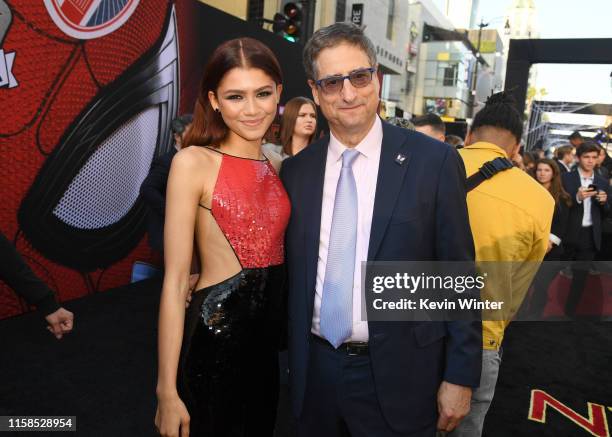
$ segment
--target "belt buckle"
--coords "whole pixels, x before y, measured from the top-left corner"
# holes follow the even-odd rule
[[[354,348],[353,345],[349,344],[347,344],[346,348],[348,356],[357,356],[358,354]]]
[[[367,346],[367,343],[346,343],[346,348],[348,356],[357,356],[362,355],[361,351],[364,346]]]

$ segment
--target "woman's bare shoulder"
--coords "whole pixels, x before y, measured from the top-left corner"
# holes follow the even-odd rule
[[[204,171],[219,167],[220,160],[221,158],[219,154],[206,147],[194,146],[187,146],[178,152],[174,157],[172,161],[172,167],[180,168],[183,171],[190,172],[196,172],[199,174]]]

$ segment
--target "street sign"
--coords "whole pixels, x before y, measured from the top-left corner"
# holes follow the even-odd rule
[[[352,5],[351,16],[351,22],[356,25],[358,26],[362,26],[363,22],[363,3],[357,3]]]

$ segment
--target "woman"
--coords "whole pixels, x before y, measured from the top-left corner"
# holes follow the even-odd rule
[[[317,128],[317,113],[315,103],[310,99],[303,97],[295,97],[288,101],[284,110],[281,122],[280,134],[281,144],[277,151],[283,159],[297,154],[312,142]]]
[[[159,315],[159,364],[157,390],[158,404],[155,423],[162,436],[179,435],[179,430],[190,429],[190,436],[271,436],[274,428],[278,391],[278,372],[277,357],[280,293],[283,277],[283,241],[290,210],[288,198],[277,175],[277,170],[263,154],[261,148],[262,139],[275,117],[282,87],[282,74],[277,60],[269,48],[251,38],[240,38],[226,42],[216,49],[205,68],[192,125],[185,139],[186,148],[177,153],[173,160],[168,183],[165,234],[165,273]],[[194,247],[200,263],[200,276],[189,307],[185,311],[192,254]]]
[[[523,163],[524,167],[524,171],[526,172],[533,177],[535,177],[535,171],[536,163],[539,159],[536,153],[534,152],[524,152],[522,158]]]
[[[552,159],[541,159],[536,162],[535,169],[535,176],[537,181],[550,192],[555,201],[555,206],[548,246],[548,251],[543,260],[548,263],[543,264],[534,281],[534,288],[529,307],[529,314],[533,317],[541,317],[548,298],[548,289],[550,284],[560,270],[555,263],[550,263],[550,261],[559,261],[563,252],[561,244],[566,232],[567,225],[569,217],[569,209],[572,204],[571,196],[564,190],[558,165]]]

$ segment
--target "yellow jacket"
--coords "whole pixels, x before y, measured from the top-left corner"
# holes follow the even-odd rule
[[[537,271],[538,263],[546,253],[554,208],[554,200],[547,190],[531,177],[519,169],[513,168],[497,174],[468,193],[467,202],[470,222],[476,253],[476,261],[509,261],[499,264],[501,269],[509,269],[497,282],[491,277],[486,281],[489,295],[502,296],[506,300],[504,318],[507,320],[483,321],[483,348],[488,349],[500,349],[505,329],[518,309]],[[507,157],[506,153],[499,147],[491,143],[479,142],[458,150],[465,164],[467,177],[477,172],[484,163],[499,157]]]

